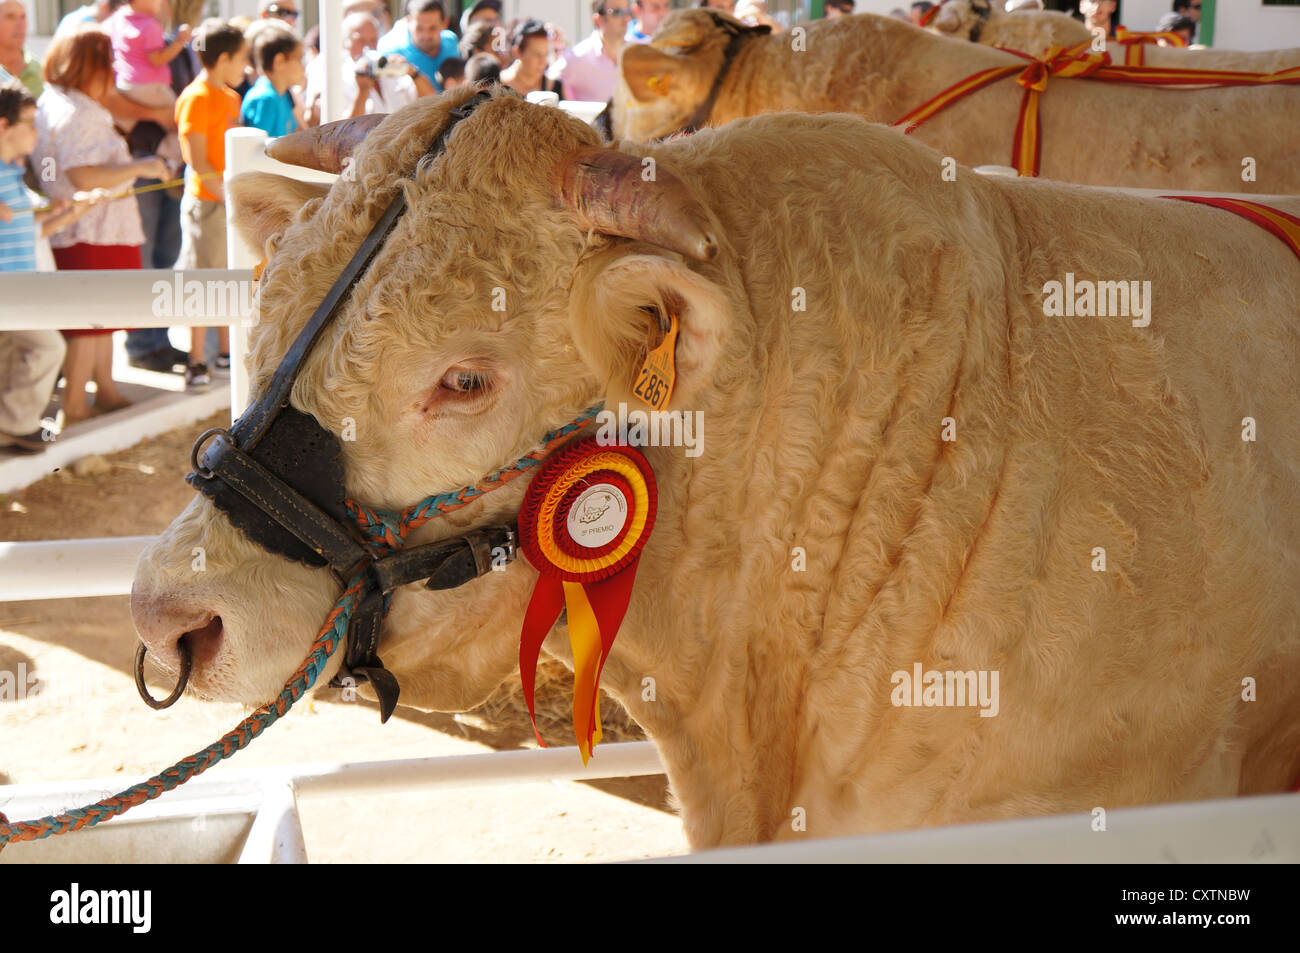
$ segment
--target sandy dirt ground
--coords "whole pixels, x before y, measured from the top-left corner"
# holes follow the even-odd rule
[[[35,676],[41,691],[0,693],[0,784],[151,774],[216,740],[247,712],[242,706],[186,698],[164,713],[147,709],[137,696],[129,667],[136,642],[126,596],[102,598],[0,603],[0,672]],[[550,782],[474,789],[299,800],[308,855],[313,862],[502,862],[622,860],[687,852],[679,820],[672,812],[663,776],[600,782]],[[338,691],[326,690],[303,702],[234,758],[209,770],[208,777],[260,767],[326,761],[365,761],[477,753],[535,745],[526,717],[516,710],[508,683],[481,711],[467,715],[429,714],[401,707],[387,725],[380,726],[376,706],[364,701],[342,702]],[[109,472],[88,478],[61,471],[19,492],[0,496],[0,541],[148,535],[162,530],[186,504],[192,492],[183,480],[194,435],[229,421],[220,415],[105,458]],[[550,743],[563,743],[563,734],[543,727]],[[549,700],[557,711],[566,703],[558,696]],[[638,737],[632,725],[621,736]],[[607,700],[603,712],[618,708]]]

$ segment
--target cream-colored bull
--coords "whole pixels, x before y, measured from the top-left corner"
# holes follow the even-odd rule
[[[338,434],[351,418],[356,438],[343,443],[348,494],[392,509],[481,480],[594,401],[628,401],[637,366],[661,335],[649,310],[670,306],[681,318],[673,408],[701,411],[708,437],[698,458],[672,447],[646,447],[659,487],[659,513],[603,683],[658,744],[693,847],[842,834],[1284,790],[1300,775],[1300,333],[1294,312],[1300,263],[1275,237],[1225,211],[1044,183],[943,176],[940,153],[849,116],[769,115],[666,143],[601,150],[583,123],[501,93],[453,131],[445,154],[402,184],[466,91],[412,104],[369,133],[349,174],[327,191],[260,174],[233,182],[234,222],[269,258],[250,358],[253,382],[262,384],[395,190],[409,187],[411,205],[293,389],[293,404]],[[302,659],[337,591],[330,574],[266,554],[241,536],[200,496],[141,558],[131,606],[152,654],[174,664],[178,638],[195,631],[195,690],[252,704],[270,699]],[[446,594],[411,585],[397,592],[379,651],[410,705],[441,710],[470,708],[515,672],[520,624],[537,573],[521,560]],[[1150,281],[1147,317],[1047,315],[1044,291],[1065,282]],[[525,489],[521,479],[416,532],[415,544],[514,516]],[[916,672],[968,672],[998,693],[993,705],[934,706],[932,694],[900,683]],[[620,170],[607,191],[626,206],[563,197],[555,184],[582,162]],[[545,648],[567,657],[561,625]],[[193,572],[193,546],[205,547],[206,572]]]
[[[649,139],[673,133],[696,118],[722,75],[707,122],[714,127],[739,117],[777,111],[851,112],[877,122],[892,123],[947,88],[985,69],[1025,63],[1011,53],[937,35],[890,18],[861,15],[811,23],[800,40],[788,35],[746,37],[724,74],[730,34],[708,10],[685,10],[669,15],[650,43],[627,47],[620,60],[620,82],[614,98],[614,131],[620,138]],[[1098,185],[1295,194],[1300,191],[1300,163],[1295,162],[1295,129],[1300,123],[1300,86],[1179,90],[1054,77],[1041,97],[1042,177]],[[911,135],[967,165],[1012,164],[1012,143],[1024,91],[1011,76],[958,101],[917,128]]]
[[[1057,11],[1030,11],[1005,12],[1002,3],[994,0],[949,0],[942,5],[929,24],[930,28],[942,34],[991,46],[999,46],[1039,56],[1053,46],[1069,48],[1092,40],[1092,34],[1082,22],[1065,13]]]
[[[994,0],[948,0],[930,24],[935,30],[959,39],[971,39],[983,45],[1018,50],[1035,56],[1044,54],[1052,45],[1067,48],[1092,41],[1092,36],[1083,23],[1061,12],[1026,10],[1008,13]],[[1143,64],[1152,67],[1259,72],[1272,72],[1300,65],[1300,48],[1259,51],[1241,51],[1200,48],[1165,47],[1149,44],[1144,47]],[[1105,46],[1115,64],[1125,64],[1125,47],[1111,39]]]

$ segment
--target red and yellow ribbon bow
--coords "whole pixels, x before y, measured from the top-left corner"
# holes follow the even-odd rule
[[[1186,40],[1181,34],[1165,31],[1132,31],[1122,26],[1117,26],[1115,33],[1115,41],[1125,47],[1125,66],[1144,66],[1144,45],[1155,45],[1163,41],[1169,46],[1186,47]]]
[[[1054,45],[1040,58],[1032,62],[1017,76],[1017,83],[1025,88],[1013,140],[1013,163],[1020,174],[1038,176],[1041,156],[1041,137],[1039,133],[1039,97],[1046,88],[1049,77],[1086,77],[1109,65],[1111,60],[1106,52],[1088,52],[1091,44],[1086,42],[1067,49]]]
[[[629,446],[601,446],[593,436],[578,440],[548,459],[530,486],[519,515],[520,548],[540,575],[525,614],[520,643],[520,668],[522,687],[539,744],[545,745],[536,727],[534,706],[535,670],[541,646],[562,610],[566,609],[574,672],[573,724],[584,766],[601,737],[598,703],[599,678],[628,606],[640,555],[654,525],[658,493],[652,469],[641,453]]]
[[[923,103],[891,125],[904,127],[905,135],[953,103],[1009,76],[1017,75],[1017,82],[1026,89],[1022,98],[1013,141],[1012,162],[1021,176],[1038,176],[1040,167],[1040,146],[1038,100],[1051,76],[1140,85],[1199,87],[1222,87],[1300,84],[1300,66],[1269,73],[1112,65],[1108,53],[1089,52],[1091,43],[1082,43],[1068,49],[1053,47],[1041,58],[1010,49],[1003,50],[1030,62],[1028,66],[1011,65],[989,68],[968,76]]]

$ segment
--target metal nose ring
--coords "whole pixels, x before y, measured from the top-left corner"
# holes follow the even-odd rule
[[[147,654],[147,647],[143,642],[138,646],[134,661],[134,676],[137,689],[144,702],[156,711],[170,707],[179,700],[187,684],[192,668],[192,655],[189,645],[183,639],[177,644],[181,662],[179,681],[169,696],[160,701],[151,696],[145,683],[144,672],[144,665]]]

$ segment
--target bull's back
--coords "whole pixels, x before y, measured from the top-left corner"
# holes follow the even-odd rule
[[[1182,89],[1131,85],[1073,78],[1052,78],[1039,100],[1041,177],[1089,185],[1300,194],[1300,165],[1294,161],[1294,130],[1300,123],[1300,84],[1230,88]],[[1024,90],[1012,79],[1006,79],[954,104],[916,129],[912,135],[966,164],[1013,164],[1013,140]],[[940,90],[928,88],[917,104]],[[1249,158],[1251,174],[1242,174]]]
[[[1300,392],[1296,371],[1300,350],[1300,252],[1250,219],[1223,209],[1175,199],[1138,198],[1104,190],[994,179],[986,183],[1016,211],[1023,272],[1018,290],[1027,306],[1019,315],[1039,348],[1094,348],[1079,355],[1105,384],[1067,399],[1084,403],[1104,392],[1143,398],[1147,415],[1175,422],[1187,439],[1163,450],[1194,460],[1201,475],[1224,480],[1224,504],[1252,506],[1245,497],[1279,511],[1257,526],[1261,539],[1286,544],[1293,573],[1300,564]],[[1079,296],[1106,282],[1122,282],[1142,298],[1143,315],[1130,300],[1128,314],[1078,314]],[[1115,429],[1109,438],[1122,441],[1141,427],[1141,421],[1097,421]],[[1300,217],[1300,198],[1272,198],[1264,207]],[[1104,302],[1099,291],[1091,305],[1094,312],[1123,306],[1122,297]],[[1061,298],[1049,301],[1050,282],[1061,285]],[[1065,300],[1072,285],[1076,301]]]
[[[1002,15],[989,22],[980,33],[979,42],[984,45],[1018,50],[1033,55],[1040,55],[1053,45],[1067,48],[1090,41],[1092,37],[1086,26],[1066,14],[1055,11],[1029,11],[1010,15]]]
[[[1217,208],[1171,200],[1141,199],[1043,184],[992,183],[1016,211],[1024,255],[1022,361],[1058,376],[1057,384],[1033,383],[1056,401],[1046,418],[1074,430],[1054,437],[1073,459],[1061,476],[1078,502],[1089,500],[1093,519],[1075,526],[1081,544],[1091,535],[1106,551],[1117,596],[1096,605],[1096,653],[1112,658],[1150,653],[1148,677],[1158,670],[1177,687],[1149,713],[1171,729],[1179,706],[1200,706],[1180,743],[1189,754],[1214,737],[1233,749],[1220,763],[1221,778],[1207,775],[1182,793],[1187,796],[1285,790],[1300,774],[1300,400],[1300,258],[1282,241],[1250,220]],[[1149,282],[1149,326],[1136,328],[1129,316],[1044,315],[1045,284],[1070,281],[1078,288],[1103,281]],[[1272,207],[1300,216],[1300,199],[1283,199]],[[1243,700],[1247,680],[1258,686],[1257,702]]]
[[[1208,49],[1187,49],[1158,47],[1147,47],[1144,53],[1144,64],[1151,67],[1238,71],[1268,73],[1300,66],[1300,48],[1259,51],[1243,51]],[[1107,47],[1114,61],[1123,63],[1124,55],[1122,51],[1117,52],[1112,44]]]
[[[1190,89],[1053,77],[1039,99],[1041,176],[1080,184],[1269,193],[1300,193],[1300,163],[1295,163],[1294,129],[1300,126],[1300,84]],[[789,42],[774,36],[751,42],[726,77],[711,120],[716,125],[764,111],[850,112],[874,122],[890,124],[958,82],[986,69],[1025,63],[1007,52],[919,31],[895,30],[866,16],[851,29],[819,33],[807,52],[793,51]],[[1013,75],[955,101],[914,129],[912,135],[965,165],[1013,164],[1013,142],[1024,91]],[[1257,173],[1243,177],[1243,159],[1251,158]]]

